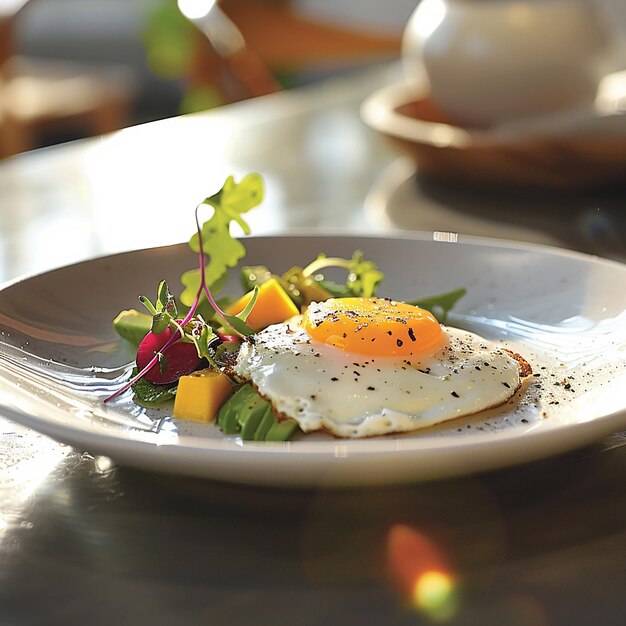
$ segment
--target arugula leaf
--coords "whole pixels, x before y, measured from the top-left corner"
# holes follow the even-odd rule
[[[134,395],[133,400],[140,405],[148,407],[154,406],[166,401],[174,398],[177,391],[177,382],[170,385],[156,385],[142,378],[131,385]]]
[[[449,312],[453,309],[456,304],[468,291],[464,288],[460,288],[455,290],[441,294],[421,299],[408,303],[430,311],[437,318],[440,323],[445,323]]]
[[[245,246],[230,234],[230,224],[234,221],[240,226],[245,234],[250,234],[250,228],[241,216],[262,202],[263,192],[263,180],[258,174],[248,174],[237,184],[231,175],[225,182],[221,190],[212,196],[205,199],[202,203],[211,206],[214,210],[212,217],[203,224],[201,228],[204,251],[209,258],[205,271],[205,282],[209,289],[215,290],[215,285],[224,278],[229,268],[235,267],[245,255]],[[181,280],[185,288],[180,297],[181,302],[187,306],[192,306],[201,284],[201,273],[199,268],[183,273]],[[190,238],[189,246],[193,252],[200,252],[199,238],[197,233]]]

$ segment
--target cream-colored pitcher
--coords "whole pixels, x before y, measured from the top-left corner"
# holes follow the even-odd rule
[[[408,80],[427,81],[430,86],[432,100],[459,123],[471,126],[489,126],[520,118],[589,106],[594,100],[600,79],[612,69],[614,58],[614,36],[594,0],[421,0],[406,27],[403,40],[404,69]]]

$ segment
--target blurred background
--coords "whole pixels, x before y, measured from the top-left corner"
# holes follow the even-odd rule
[[[374,2],[341,2],[301,0],[223,0],[213,9],[210,33],[192,18],[203,15],[214,2],[202,0],[63,0],[0,0],[0,60],[3,70],[0,97],[20,118],[29,118],[7,152],[17,152],[143,122],[201,110],[250,97],[311,82],[367,64],[398,57],[402,28],[415,5],[414,0],[396,0],[392,12]],[[236,59],[236,73],[243,76],[244,85],[234,85],[222,66],[220,56],[235,51],[243,37],[247,53]]]
[[[0,0],[0,131],[4,156],[165,117],[217,107],[226,103],[318,81],[332,76],[400,58],[402,32],[418,1],[407,0],[221,0],[208,21],[205,14],[210,0]],[[620,51],[616,58],[616,69],[626,66],[626,0],[589,0],[602,6],[619,35]]]

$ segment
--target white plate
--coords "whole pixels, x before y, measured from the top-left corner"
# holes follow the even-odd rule
[[[109,406],[101,404],[115,380],[126,374],[129,355],[117,341],[110,322],[120,309],[135,307],[139,292],[153,297],[158,281],[165,277],[174,288],[182,271],[194,266],[195,258],[184,245],[137,251],[97,259],[9,284],[0,293],[0,414],[63,442],[135,466],[235,482],[285,486],[324,485],[366,485],[424,480],[496,468],[545,457],[592,442],[626,425],[626,266],[553,248],[461,236],[456,242],[435,241],[429,233],[394,237],[304,236],[255,237],[246,239],[249,264],[265,263],[278,271],[309,261],[321,250],[333,255],[349,255],[358,247],[379,264],[386,274],[382,294],[406,300],[464,286],[469,290],[449,323],[473,330],[515,349],[529,359],[537,375],[511,405],[412,434],[353,441],[339,440],[320,435],[303,436],[283,444],[250,443],[223,437],[215,427],[173,422],[169,408],[145,412],[126,399]]]

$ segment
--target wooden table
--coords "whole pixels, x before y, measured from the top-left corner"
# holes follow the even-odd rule
[[[622,626],[626,612],[625,580],[626,566],[626,437],[622,434],[561,457],[485,474],[410,486],[336,492],[322,489],[293,491],[233,486],[139,471],[59,444],[0,418],[0,623],[10,625],[124,624],[387,625],[442,623],[489,626]],[[250,216],[254,233],[299,228],[372,231],[393,226],[395,193],[387,184],[397,158],[360,123],[356,110],[364,95],[396,74],[382,68],[300,91],[287,92],[203,114],[154,123],[95,139],[15,157],[0,166],[0,280],[127,248],[171,243],[188,237],[188,223],[175,217],[217,188],[226,175],[260,170],[268,182],[266,212]],[[445,621],[394,588],[387,563],[390,536],[406,526],[447,557],[454,574],[458,610]],[[514,232],[524,199],[479,212],[481,194],[418,178],[419,195],[432,201],[425,215],[452,229],[456,219],[471,219],[492,235]],[[557,233],[547,214],[524,227],[530,238],[550,237],[563,244],[599,252],[605,244],[583,233],[573,213]],[[622,193],[605,191],[578,204],[595,208],[613,224],[614,241],[605,250],[616,259],[624,250],[623,222],[615,208]],[[556,212],[565,199],[544,199]],[[419,227],[420,202],[410,227]],[[387,221],[372,218],[386,212]]]

